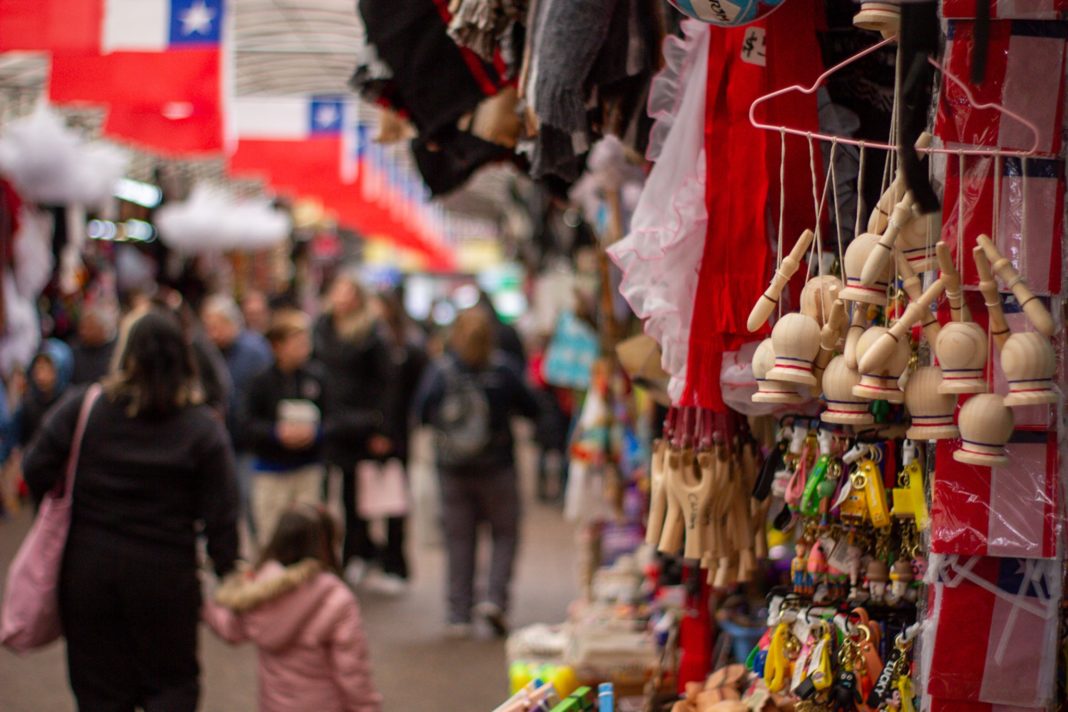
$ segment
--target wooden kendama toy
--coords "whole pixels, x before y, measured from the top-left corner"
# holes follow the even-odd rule
[[[921,281],[910,262],[905,258],[899,249],[895,254],[898,267],[898,271],[901,276],[903,289],[912,301],[921,300],[923,292]],[[930,313],[922,323],[923,332],[929,344],[934,345],[937,341],[941,326],[935,313]]]
[[[838,297],[844,301],[852,303],[853,310],[844,345],[844,354],[847,364],[853,368],[857,368],[856,346],[861,335],[868,325],[868,312],[867,305],[886,306],[887,302],[886,290],[890,279],[890,269],[886,270],[873,285],[867,286],[861,283],[860,274],[869,256],[880,238],[872,233],[863,233],[855,238],[846,250],[843,259],[843,268],[846,286],[839,292]]]
[[[1011,408],[1006,406],[1002,397],[994,394],[983,394],[972,397],[961,408],[958,419],[962,447],[953,452],[954,459],[962,463],[987,466],[1006,464],[1008,460],[1005,447],[1012,434],[1014,427],[1014,420]]]
[[[860,375],[847,365],[844,356],[840,355],[832,359],[823,373],[823,398],[827,406],[820,417],[825,422],[848,425],[866,425],[874,422],[869,401],[853,395],[853,390],[860,382]]]
[[[857,28],[874,31],[878,31],[885,38],[889,38],[900,33],[900,8],[897,4],[886,2],[866,2],[861,4],[860,10],[854,18],[853,23]]]
[[[778,320],[772,332],[772,345],[775,357],[774,365],[766,374],[766,378],[777,381],[785,381],[810,386],[818,385],[813,371],[815,358],[818,354],[820,346],[820,328],[815,319],[799,313],[789,313]]]
[[[867,329],[861,336],[856,347],[858,363],[867,363],[872,366],[871,370],[860,370],[860,381],[853,389],[853,396],[870,400],[883,400],[893,403],[903,403],[904,393],[899,385],[900,379],[908,365],[911,355],[911,351],[908,341],[904,339],[893,341],[889,355],[873,363],[871,359],[866,359],[866,352],[875,346],[877,342],[890,332],[888,328],[878,326]]]
[[[816,320],[817,324],[822,328],[830,319],[834,304],[844,286],[838,277],[831,275],[818,275],[809,279],[802,290],[800,297],[800,312]]]
[[[979,325],[969,321],[953,321],[942,327],[935,348],[943,373],[943,380],[937,389],[940,394],[986,393],[987,389],[987,382],[984,375],[988,348],[986,335]]]
[[[942,279],[945,285],[946,294],[950,307],[952,319],[957,322],[970,318],[963,300],[961,289],[961,278],[959,272],[954,264],[949,247],[944,241],[939,241],[936,245],[936,252]]]
[[[799,238],[790,253],[785,257],[773,276],[770,284],[753,307],[747,321],[747,327],[750,332],[755,332],[765,324],[778,304],[785,286],[798,269],[814,237],[814,233],[810,230],[805,230]]]
[[[957,399],[956,395],[939,393],[938,388],[944,379],[941,369],[936,366],[925,366],[919,368],[910,375],[905,390],[905,404],[911,418],[911,426],[907,432],[907,437],[914,440],[933,440],[952,439],[958,437],[960,431],[954,422]]]
[[[973,250],[973,256],[979,278],[979,290],[983,297],[990,325],[990,335],[999,351],[1012,333],[1005,319],[1001,297],[988,260],[982,246],[977,245]]]
[[[860,284],[869,287],[873,285],[887,274],[891,268],[895,246],[898,236],[902,231],[913,219],[913,198],[911,192],[906,192],[899,202],[895,205],[886,229],[878,238],[866,259],[860,273]]]
[[[844,300],[835,299],[831,307],[830,313],[820,332],[820,347],[814,365],[814,374],[821,383],[824,370],[839,349],[843,340],[845,329],[848,323],[848,317]]]
[[[987,235],[980,235],[977,242],[983,249],[994,271],[1005,284],[1006,288],[1013,292],[1021,308],[1037,331],[1045,336],[1050,337],[1054,332],[1054,325],[1051,315],[1044,305],[1030,289],[1022,277],[1009,260],[1001,254]]]
[[[1004,399],[1005,405],[1012,407],[1056,403],[1057,395],[1053,388],[1053,377],[1056,371],[1056,358],[1052,345],[1047,337],[1035,332],[1013,333],[1002,346],[1000,355],[1002,368],[1009,386],[1009,392]]]
[[[908,344],[908,334],[914,324],[931,316],[930,307],[942,292],[944,287],[942,280],[938,279],[934,282],[916,299],[910,302],[903,315],[873,343],[864,353],[862,357],[858,356],[858,366],[861,373],[873,372],[887,359],[893,355],[899,344],[903,343]]]
[[[767,338],[759,344],[753,356],[752,367],[757,386],[757,392],[752,397],[753,402],[762,403],[796,404],[804,402],[807,398],[798,391],[799,385],[791,382],[772,380],[767,377],[767,373],[774,367],[775,355],[771,338]]]
[[[667,440],[659,439],[654,442],[650,468],[650,505],[646,529],[646,543],[653,547],[659,543],[664,524],[667,511],[667,491],[664,485],[665,479],[665,462],[669,448]]]

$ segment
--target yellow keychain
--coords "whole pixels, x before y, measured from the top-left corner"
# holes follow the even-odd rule
[[[808,671],[814,687],[818,691],[829,689],[833,682],[833,673],[830,659],[832,644],[829,625],[824,622],[824,634],[813,655],[813,659]]]
[[[914,695],[913,686],[910,676],[903,675],[898,679],[897,688],[900,694],[901,701],[900,712],[917,712],[913,703]]]
[[[791,673],[791,664],[786,653],[787,640],[790,635],[790,624],[781,621],[775,630],[768,650],[764,673],[764,681],[769,691],[773,693],[779,692],[785,688],[787,680]]]
[[[891,521],[887,503],[886,492],[879,469],[875,462],[869,459],[861,462],[858,469],[858,474],[863,474],[864,479],[863,488],[865,492],[868,515],[872,524],[876,528],[890,527]]]
[[[893,489],[893,513],[895,517],[914,518],[917,531],[925,531],[929,523],[929,517],[924,490],[923,471],[918,461],[914,460],[904,469],[899,478],[900,487]]]

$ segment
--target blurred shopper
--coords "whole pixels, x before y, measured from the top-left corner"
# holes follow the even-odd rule
[[[570,430],[570,392],[565,389],[558,389],[546,382],[544,368],[549,337],[541,339],[541,347],[532,354],[529,362],[528,377],[540,406],[540,412],[535,424],[534,439],[539,448],[536,493],[541,502],[562,501],[566,487],[567,458]]]
[[[244,315],[235,300],[228,295],[218,294],[207,298],[201,308],[201,318],[205,334],[224,359],[230,382],[230,396],[226,411],[226,422],[236,454],[238,482],[241,508],[251,535],[255,540],[257,533],[257,524],[250,502],[252,471],[249,437],[242,430],[239,412],[248,397],[249,387],[254,378],[268,368],[272,361],[271,348],[264,336],[245,327]]]
[[[103,379],[109,372],[114,351],[118,316],[116,307],[112,304],[98,303],[86,307],[82,312],[78,323],[77,338],[72,346],[73,356],[73,366],[72,385],[87,385]]]
[[[281,310],[274,315],[267,336],[274,354],[274,364],[253,379],[248,388],[243,429],[252,453],[251,509],[258,528],[260,543],[264,546],[283,512],[295,502],[313,504],[319,501],[323,470],[321,450],[323,386],[319,378],[307,368],[311,350],[310,327],[307,315],[295,310]]]
[[[73,370],[73,356],[69,347],[64,343],[56,339],[47,339],[42,345],[40,352],[32,359],[28,371],[28,386],[15,417],[15,427],[19,444],[25,446],[32,441],[45,415],[53,405],[57,403],[68,388]]]
[[[418,386],[428,363],[428,358],[423,346],[420,331],[409,318],[397,293],[387,293],[378,297],[376,303],[382,323],[382,333],[389,351],[395,376],[395,382],[390,394],[394,401],[389,410],[393,419],[389,426],[389,433],[393,443],[392,456],[400,460],[407,473],[408,468],[411,424],[409,419]],[[386,539],[378,552],[383,575],[375,582],[379,591],[390,595],[404,592],[410,574],[405,551],[405,538],[407,517],[391,517],[386,519]]]
[[[218,635],[232,644],[250,641],[259,649],[259,712],[380,712],[381,698],[374,686],[359,606],[353,592],[340,580],[335,548],[337,541],[335,521],[325,510],[307,505],[295,505],[284,512],[255,570],[250,575],[234,576],[223,584],[204,608],[204,618]]]
[[[497,312],[491,296],[485,290],[480,290],[478,306],[491,318],[492,329],[497,349],[514,360],[514,367],[521,373],[525,372],[527,367],[527,356],[521,339],[516,329],[502,320]]]
[[[449,341],[449,352],[434,363],[422,382],[415,407],[419,421],[433,426],[437,433],[436,453],[441,483],[444,530],[448,559],[448,634],[460,638],[470,633],[473,609],[479,523],[489,522],[493,549],[486,598],[475,611],[487,621],[498,636],[506,636],[510,587],[519,534],[520,503],[510,419],[514,414],[532,419],[538,416],[538,405],[510,358],[495,348],[493,318],[483,309],[477,307],[462,312],[454,323]]]
[[[323,370],[324,387],[328,397],[324,414],[326,427],[324,454],[328,464],[342,472],[342,494],[345,517],[345,528],[342,561],[346,580],[354,586],[361,582],[370,563],[377,558],[378,552],[369,535],[367,522],[359,516],[356,468],[361,460],[386,458],[393,454],[394,444],[388,434],[394,421],[392,413],[394,378],[389,349],[379,334],[370,296],[355,274],[345,273],[335,279],[328,292],[326,310],[316,323],[313,332],[314,354]]]
[[[204,406],[194,358],[179,322],[172,312],[154,308],[133,313],[124,321],[116,370],[104,383],[104,393],[89,416],[74,485],[72,518],[58,593],[71,682],[80,712],[144,709],[148,711],[193,712],[199,696],[197,641],[201,598],[197,567],[197,534],[203,532],[216,573],[222,577],[233,569],[237,553],[237,496],[228,438],[217,416]],[[46,418],[23,463],[26,481],[37,498],[52,488],[63,471],[83,399],[81,391],[61,403]]]
[[[271,311],[269,300],[263,292],[256,290],[247,291],[241,302],[241,308],[244,318],[246,327],[250,330],[264,336],[270,325]]]

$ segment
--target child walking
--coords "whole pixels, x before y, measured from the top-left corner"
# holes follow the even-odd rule
[[[219,636],[233,644],[250,641],[259,649],[259,712],[381,712],[381,698],[374,685],[358,604],[351,590],[339,579],[335,546],[338,540],[334,519],[323,509],[309,504],[295,504],[281,515],[276,529],[254,570],[226,580],[204,606],[204,619]]]

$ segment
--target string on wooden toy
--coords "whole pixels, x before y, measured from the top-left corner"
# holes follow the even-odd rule
[[[785,185],[785,170],[786,136],[785,129],[780,131],[780,158],[779,181],[780,192],[779,199],[778,233],[777,240],[777,268],[780,268],[783,260],[784,238]],[[778,318],[782,318],[783,302],[781,297],[777,301]]]
[[[964,153],[958,153],[958,183],[957,216],[957,266],[958,272],[963,278],[964,270],[963,263],[964,241],[964,204],[965,192],[964,188],[965,174],[965,158]]]
[[[809,136],[808,143],[810,162],[810,170],[812,174],[812,190],[815,212],[815,220],[813,244],[810,250],[808,262],[806,266],[806,283],[811,275],[812,258],[814,254],[818,262],[819,275],[823,273],[822,260],[822,239],[821,220],[829,189],[829,184],[831,177],[831,172],[827,171],[821,197],[816,185],[817,166],[815,156],[815,144],[813,139]],[[833,161],[834,156],[832,143],[831,161]]]
[[[830,158],[829,165],[832,190],[832,197],[834,204],[834,208],[835,230],[837,239],[838,255],[838,260],[840,267],[844,264],[844,250],[842,236],[842,228],[839,204],[839,200],[838,185],[836,171],[836,159],[837,141],[833,141],[830,150]]]
[[[858,173],[856,193],[856,210],[854,232],[854,238],[861,234],[862,215],[864,214],[866,206],[865,204],[864,189],[867,150],[865,146],[859,147],[858,169]],[[841,265],[844,280],[844,261]]]

